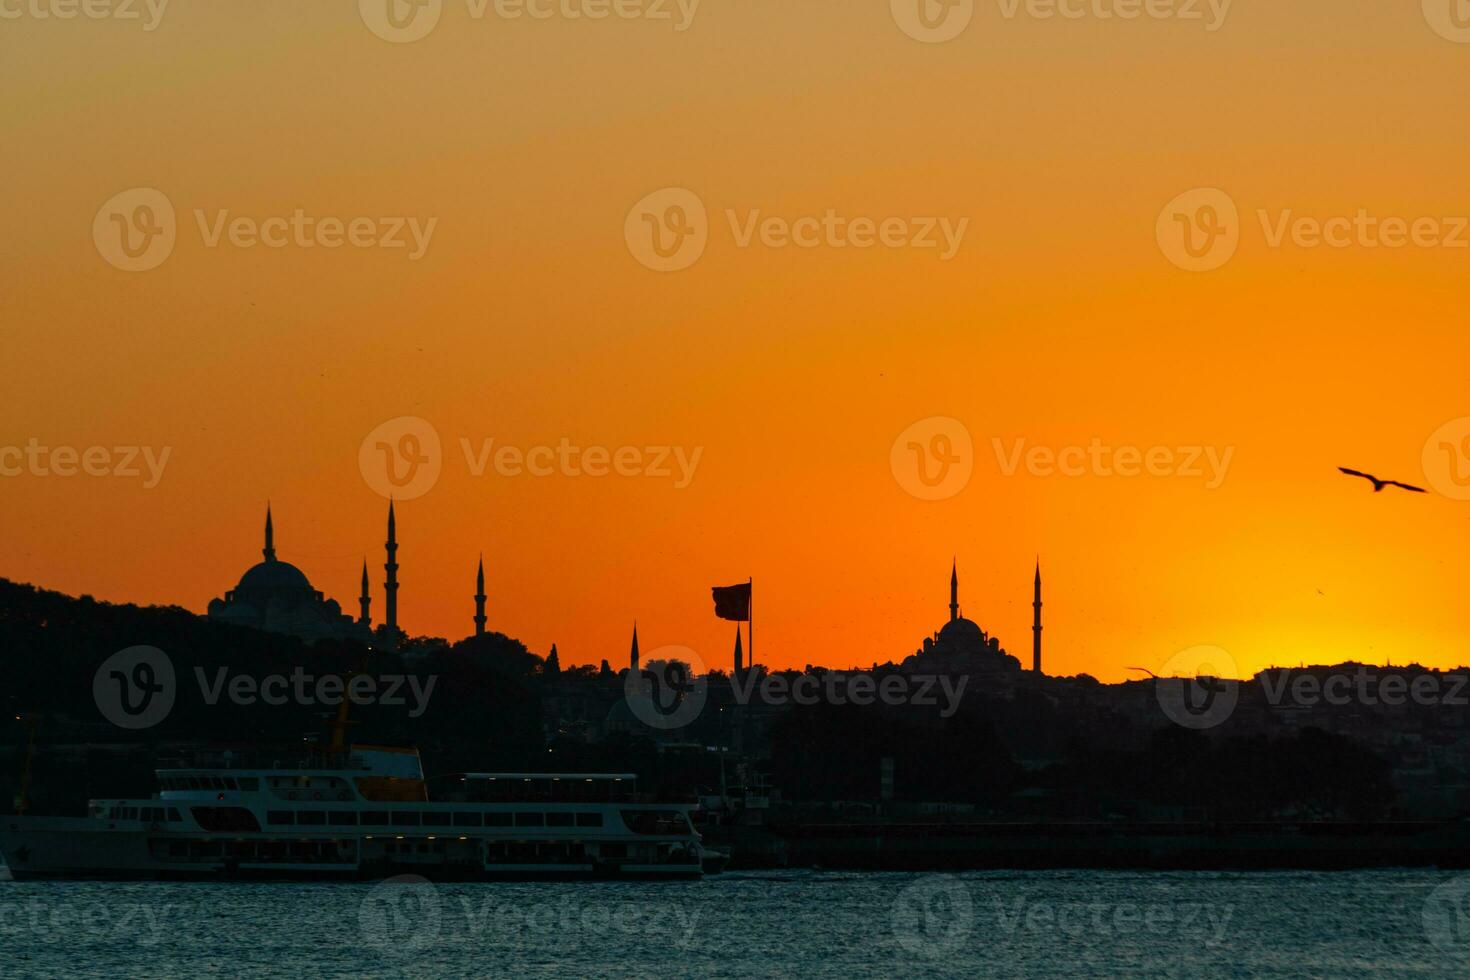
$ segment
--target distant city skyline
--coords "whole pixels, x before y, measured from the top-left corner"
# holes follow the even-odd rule
[[[572,664],[621,657],[635,615],[647,647],[671,641],[726,659],[732,637],[705,609],[708,584],[757,577],[763,595],[758,656],[771,667],[862,663],[902,654],[933,620],[933,572],[959,553],[971,615],[1025,659],[1035,554],[1045,555],[1047,672],[1115,679],[1202,643],[1228,650],[1242,668],[1339,659],[1452,666],[1467,660],[1470,506],[1444,494],[1425,461],[1467,481],[1470,454],[1439,428],[1466,418],[1463,217],[1470,216],[1461,92],[1468,51],[1417,5],[1236,4],[1226,20],[1046,18],[980,5],[952,39],[915,37],[884,2],[842,8],[752,0],[704,7],[687,31],[667,22],[470,20],[460,5],[412,44],[377,37],[353,5],[302,5],[284,22],[223,7],[172,5],[161,25],[27,18],[6,22],[12,76],[76,82],[0,105],[9,147],[11,261],[0,264],[11,378],[0,391],[5,447],[70,447],[74,476],[44,475],[1,453],[0,574],[62,591],[206,610],[257,551],[261,502],[272,499],[284,531],[279,552],[350,611],[366,556],[377,587],[384,498],[364,483],[358,452],[369,432],[405,415],[428,420],[441,436],[442,475],[424,496],[400,502],[400,621],[414,633],[462,635],[479,553],[485,554],[488,623]],[[483,449],[683,447],[688,467],[666,477],[503,474]],[[100,234],[163,221],[162,196],[176,216],[170,255],[143,272],[99,246]],[[650,228],[703,248],[667,272],[629,236]],[[1430,495],[1374,494],[1335,471],[1340,464],[1426,487]],[[963,425],[966,463],[943,470],[934,440],[936,418]],[[918,445],[935,486],[895,478],[895,441],[917,425],[896,458],[913,466]],[[331,246],[321,237],[362,218],[373,247]],[[862,247],[864,227],[892,218],[902,247]],[[569,90],[544,90],[551,65],[573,65]],[[90,94],[103,82],[130,97],[99,110]],[[287,220],[284,248],[262,241]]]

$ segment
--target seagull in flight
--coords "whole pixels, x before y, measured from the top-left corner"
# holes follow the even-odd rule
[[[1375,493],[1380,492],[1387,486],[1391,486],[1417,493],[1426,493],[1427,491],[1422,488],[1397,481],[1380,479],[1370,474],[1339,466],[1339,471],[1346,475],[1367,479],[1373,483]]]

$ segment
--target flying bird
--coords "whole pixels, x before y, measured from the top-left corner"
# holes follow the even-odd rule
[[[1380,479],[1370,474],[1339,466],[1339,471],[1344,474],[1369,480],[1373,483],[1375,493],[1380,492],[1387,486],[1391,486],[1417,493],[1426,493],[1427,491],[1422,488],[1397,481]]]

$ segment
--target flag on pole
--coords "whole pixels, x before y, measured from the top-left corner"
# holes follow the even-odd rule
[[[715,613],[718,618],[736,621],[746,621],[750,620],[752,583],[745,583],[739,585],[724,587],[714,587],[712,591],[715,607]]]

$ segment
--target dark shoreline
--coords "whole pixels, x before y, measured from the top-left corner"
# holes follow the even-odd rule
[[[813,867],[836,870],[905,871],[974,870],[1312,870],[1323,871],[1380,868],[1470,868],[1470,823],[1442,822],[1176,824],[1050,823],[1008,823],[774,824],[769,827],[706,831],[708,843],[732,849],[731,871]]]

